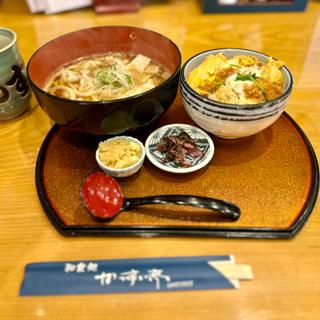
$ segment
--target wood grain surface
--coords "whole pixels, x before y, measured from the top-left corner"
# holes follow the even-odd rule
[[[31,110],[17,119],[0,123],[0,319],[61,319],[226,319],[319,319],[320,309],[320,283],[319,279],[320,263],[320,210],[317,204],[306,225],[296,237],[290,240],[268,240],[178,237],[138,238],[70,238],[61,236],[49,222],[40,205],[35,185],[35,163],[42,141],[53,124],[33,99]],[[138,13],[130,14],[96,15],[92,8],[54,15],[30,14],[24,0],[2,0],[0,4],[0,25],[16,31],[21,55],[26,63],[39,46],[64,33],[82,28],[100,25],[130,25],[152,29],[169,37],[179,46],[184,61],[200,51],[221,47],[240,47],[262,51],[284,61],[293,74],[295,82],[292,96],[286,111],[295,120],[308,136],[318,157],[320,153],[320,71],[320,2],[315,0],[310,2],[305,12],[253,14],[202,14],[199,1],[183,0],[147,1]],[[239,290],[196,291],[156,293],[39,297],[19,298],[19,290],[25,266],[29,262],[173,256],[211,255],[215,254],[234,254],[238,263],[252,265],[255,280],[242,282]]]

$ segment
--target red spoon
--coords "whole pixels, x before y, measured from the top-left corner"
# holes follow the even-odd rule
[[[240,216],[240,208],[234,204],[226,201],[211,198],[188,195],[166,195],[152,196],[137,198],[125,198],[119,185],[115,179],[109,175],[103,172],[94,172],[86,177],[82,184],[80,194],[84,206],[88,209],[91,214],[100,219],[111,219],[121,211],[128,210],[134,207],[147,204],[166,204],[187,205],[209,209],[221,213],[226,219],[237,220]]]

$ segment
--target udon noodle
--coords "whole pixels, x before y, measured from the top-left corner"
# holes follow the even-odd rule
[[[164,66],[154,62],[149,58],[143,55],[131,55],[127,53],[116,53],[112,52],[102,56],[94,56],[81,59],[61,68],[47,83],[44,89],[48,92],[59,97],[75,100],[90,101],[104,101],[124,98],[144,92],[157,86],[170,77],[171,73]]]

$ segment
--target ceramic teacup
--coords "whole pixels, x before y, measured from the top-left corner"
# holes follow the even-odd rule
[[[17,46],[17,37],[15,32],[9,29],[0,27],[0,120],[8,120],[17,117],[26,111],[30,105],[31,91],[26,76],[25,67]]]

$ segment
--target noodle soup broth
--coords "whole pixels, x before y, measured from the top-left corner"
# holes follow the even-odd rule
[[[139,94],[154,88],[169,78],[172,73],[167,68],[160,64],[141,54],[135,55],[129,53],[111,52],[106,54],[87,57],[79,59],[59,69],[49,80],[46,84],[44,90],[56,96],[67,99],[85,101],[106,101],[124,98]]]

